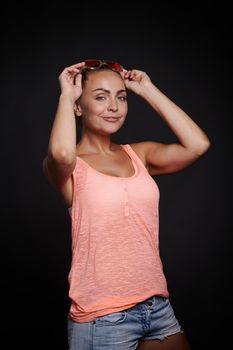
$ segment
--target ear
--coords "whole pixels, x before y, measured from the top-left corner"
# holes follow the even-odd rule
[[[79,117],[82,116],[82,109],[78,101],[76,101],[74,105],[74,109],[75,115]]]

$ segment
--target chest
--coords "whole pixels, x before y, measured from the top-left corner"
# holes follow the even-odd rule
[[[114,177],[130,177],[134,175],[136,170],[135,171],[135,166],[133,161],[127,156],[114,158],[112,157],[103,157],[99,156],[91,157],[90,156],[86,157],[82,156],[81,160],[85,162],[87,166],[98,173]]]
[[[136,168],[133,176],[129,177],[118,177],[105,175],[91,169],[87,169],[85,176],[82,179],[82,185],[79,184],[76,189],[76,193],[77,203],[80,209],[82,208],[85,212],[94,213],[94,217],[108,213],[112,215],[114,214],[121,213],[124,208],[126,213],[129,212],[130,207],[136,210],[154,210],[155,203],[158,203],[159,197],[159,190],[157,185],[147,172]]]

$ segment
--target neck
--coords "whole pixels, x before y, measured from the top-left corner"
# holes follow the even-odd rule
[[[80,151],[84,153],[88,153],[107,154],[112,153],[116,148],[116,146],[112,143],[110,135],[98,135],[86,132],[84,132],[78,145]]]

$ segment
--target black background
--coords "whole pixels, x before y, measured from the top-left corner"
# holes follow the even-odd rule
[[[122,3],[102,2],[95,3],[66,3],[50,7],[45,3],[17,8],[11,3],[2,15],[2,23],[1,116],[1,227],[1,300],[2,338],[10,349],[21,347],[25,349],[66,349],[66,319],[69,305],[67,277],[70,265],[70,220],[67,211],[58,194],[51,188],[42,172],[42,160],[46,154],[49,136],[59,94],[58,76],[64,67],[88,58],[103,58],[118,61],[128,69],[135,68],[146,71],[157,86],[192,117],[206,132],[212,143],[210,150],[197,162],[182,172],[156,178],[161,193],[160,210],[160,246],[172,302],[177,316],[187,333],[193,349],[211,349],[215,346],[222,348],[230,338],[230,327],[226,318],[231,306],[230,268],[232,221],[231,203],[232,193],[232,159],[231,152],[232,130],[232,56],[231,21],[229,9],[222,2],[220,7],[211,3],[170,4],[165,2],[127,6]],[[146,140],[166,142],[174,142],[176,138],[155,112],[141,98],[129,93],[129,115],[123,128],[113,136],[113,142],[128,143]]]

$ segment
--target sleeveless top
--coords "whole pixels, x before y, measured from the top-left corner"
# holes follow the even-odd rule
[[[70,208],[72,237],[72,257],[71,268],[68,276],[70,305],[69,318],[79,323],[92,321],[97,317],[127,309],[154,295],[169,297],[167,285],[159,252],[159,190],[157,184],[149,174],[143,163],[128,143],[120,146],[125,150],[132,162],[135,173],[129,177],[120,177],[103,174],[91,167],[88,163],[78,156],[75,168],[72,175],[74,185],[72,207]]]

